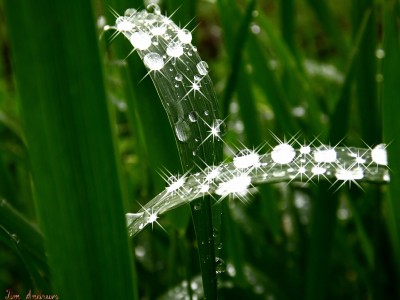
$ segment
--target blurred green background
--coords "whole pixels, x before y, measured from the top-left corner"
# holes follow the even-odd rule
[[[228,132],[224,139],[229,146],[244,144],[250,149],[267,141],[276,146],[270,130],[282,140],[301,132],[299,143],[310,143],[317,135],[320,142],[367,148],[383,142],[388,145],[391,184],[384,186],[362,183],[361,188],[345,185],[336,192],[325,182],[314,184],[284,183],[261,187],[245,204],[234,198],[222,202],[222,222],[218,237],[221,243],[218,256],[226,262],[226,271],[218,275],[218,299],[400,299],[400,158],[399,123],[400,103],[400,2],[396,0],[261,0],[257,1],[199,0],[195,1],[161,0],[158,5],[169,15],[180,7],[171,19],[193,31],[193,42],[203,60],[207,61],[220,105],[221,119],[227,118]],[[0,196],[7,201],[0,204],[0,291],[4,296],[9,288],[16,294],[26,295],[29,290],[59,295],[61,299],[134,299],[199,299],[203,298],[196,237],[188,205],[170,212],[158,219],[169,235],[157,226],[146,229],[133,239],[125,239],[123,213],[136,211],[166,187],[158,172],[166,169],[174,175],[182,171],[172,129],[150,78],[138,83],[147,72],[136,53],[125,59],[131,49],[130,43],[120,35],[109,45],[107,32],[99,42],[102,26],[116,22],[109,10],[109,5],[122,15],[127,7],[147,7],[148,1],[105,0],[58,2],[42,0],[31,4],[21,0],[0,0]],[[225,159],[232,160],[232,154],[224,148]]]

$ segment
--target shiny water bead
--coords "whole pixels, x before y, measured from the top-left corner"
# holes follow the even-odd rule
[[[199,74],[203,75],[203,76],[208,74],[208,69],[209,67],[207,63],[208,62],[202,61],[200,62],[196,65],[196,66],[199,73]]]
[[[314,153],[314,158],[316,162],[329,163],[335,162],[337,158],[337,154],[335,150],[333,149],[328,149],[324,147],[326,146],[321,146],[321,147],[315,150]]]
[[[163,35],[166,31],[166,27],[162,26],[159,27],[157,26],[155,27],[154,27],[150,30],[152,34],[156,36],[161,35]]]
[[[174,57],[178,57],[182,56],[184,52],[183,49],[182,45],[174,43],[170,43],[172,44],[169,44],[166,51],[168,55]]]
[[[182,120],[180,120],[176,123],[175,124],[175,131],[177,135],[178,140],[182,142],[188,142],[189,139],[191,135],[191,131],[190,128],[186,122]]]
[[[116,21],[116,26],[118,31],[126,31],[124,32],[132,31],[135,26],[136,25],[132,22],[131,22],[129,18],[124,16],[120,16],[122,17],[118,17],[118,18]]]
[[[296,154],[294,148],[290,145],[286,143],[282,143],[274,148],[271,154],[271,157],[274,162],[280,164],[287,164],[291,162],[294,158]]]
[[[210,187],[208,184],[203,184],[202,186],[201,184],[200,191],[198,192],[205,194],[203,193],[207,193],[209,191]]]
[[[226,182],[223,182],[219,185],[217,191],[216,189],[216,194],[221,195],[226,195],[232,193],[237,193],[242,192],[247,190],[251,183],[251,177],[245,174],[244,174],[237,177],[235,177]]]
[[[248,168],[258,164],[260,157],[258,154],[248,149],[243,149],[238,152],[234,158],[233,161],[234,166],[241,169],[244,168]]]
[[[186,29],[181,29],[183,30],[179,30],[177,35],[178,35],[179,40],[183,43],[186,44],[190,43],[192,39],[192,35],[190,31]]]
[[[217,274],[219,274],[225,272],[226,268],[226,265],[224,261],[220,258],[216,257],[215,260],[215,269]]]
[[[326,168],[321,167],[317,166],[313,167],[311,171],[312,171],[313,174],[317,175],[321,175],[325,173],[327,171]]]
[[[223,136],[227,133],[227,128],[226,124],[223,120],[219,119],[215,119],[213,128],[214,127],[218,135],[218,136],[222,137]]]
[[[175,77],[175,80],[178,81],[182,81],[183,78],[182,74],[178,73],[177,73]]]
[[[207,182],[208,181],[209,182],[216,178],[220,175],[220,169],[218,167],[214,167],[210,166],[205,169],[205,174],[207,174],[205,178]]]
[[[137,10],[133,8],[130,8],[126,10],[124,14],[125,16],[130,17],[136,14],[137,14]]]
[[[136,48],[140,50],[144,50],[148,49],[151,45],[151,38],[147,33],[141,32],[135,32],[131,35],[130,40],[131,44]]]
[[[151,52],[151,53],[146,54],[143,59],[144,63],[149,69],[154,71],[162,69],[164,67],[164,63],[163,59],[159,54],[155,52]]]
[[[185,179],[178,176],[176,176],[172,175],[167,181],[168,186],[169,185],[166,189],[168,194],[169,193],[173,192],[179,189],[184,185],[185,181]]]
[[[345,169],[341,168],[337,170],[336,169],[335,177],[339,180],[360,180],[364,178],[364,174],[363,170],[359,167],[352,169]]]
[[[154,9],[154,13],[158,15],[159,15],[161,14],[161,10],[158,4],[154,3],[150,3],[147,7],[147,10],[150,10],[152,8]]]
[[[311,153],[311,149],[310,146],[301,146],[300,151],[301,154],[307,154]]]
[[[193,122],[197,122],[198,118],[198,113],[195,111],[191,111],[188,116],[190,121]]]
[[[374,148],[371,152],[372,161],[379,165],[387,165],[388,163],[387,153],[386,146],[385,144],[378,144],[378,145],[374,147]]]

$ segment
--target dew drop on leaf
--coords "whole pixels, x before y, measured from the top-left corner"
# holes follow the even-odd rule
[[[209,67],[207,63],[208,62],[202,61],[197,64],[197,69],[200,74],[203,75],[203,76],[208,74],[208,69]]]
[[[189,139],[191,135],[191,131],[188,125],[185,121],[181,120],[180,120],[176,123],[175,124],[175,131],[179,140],[182,142],[188,142]]]

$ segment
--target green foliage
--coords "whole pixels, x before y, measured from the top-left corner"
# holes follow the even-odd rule
[[[102,33],[102,26],[116,23],[109,6],[122,16],[127,8],[140,8],[142,0],[30,1],[2,0],[0,6],[0,290],[13,289],[14,294],[26,295],[29,290],[59,295],[61,299],[202,299],[223,299],[396,299],[400,297],[400,211],[399,200],[400,149],[398,117],[400,93],[398,87],[400,58],[399,29],[400,4],[397,0],[369,1],[288,0],[192,1],[166,0],[160,6],[169,16],[178,8],[171,20],[193,31],[193,44],[210,67],[207,92],[212,102],[190,95],[182,105],[185,119],[190,111],[212,111],[212,116],[200,115],[209,125],[213,118],[226,119],[229,129],[223,141],[203,143],[193,156],[194,140],[182,144],[175,129],[176,121],[167,106],[168,96],[177,88],[154,73],[142,80],[147,71],[137,53],[130,54],[132,46],[122,33],[114,39],[111,31]],[[201,197],[189,205],[169,211],[130,240],[127,236],[123,214],[159,203],[164,194],[166,176],[202,171],[206,165],[218,164],[223,160],[230,167],[234,152],[246,146],[251,149],[264,145],[259,154],[268,153],[276,145],[270,130],[284,142],[296,135],[299,142],[294,148],[319,141],[334,146],[344,138],[342,146],[358,148],[337,148],[343,161],[353,159],[345,153],[387,143],[391,184],[377,185],[388,174],[374,163],[368,165],[370,171],[360,185],[364,192],[352,183],[339,188],[334,174],[307,182],[295,183],[286,175],[277,179],[261,177],[264,172],[288,171],[288,166],[264,167],[251,172],[256,185],[268,182],[245,196],[232,194],[216,206],[217,195]],[[189,125],[194,137],[205,139],[210,128],[200,121]],[[215,256],[226,261],[226,272],[214,274],[221,265]],[[183,63],[170,68],[183,73]]]

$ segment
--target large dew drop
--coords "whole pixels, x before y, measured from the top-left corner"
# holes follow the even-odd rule
[[[251,183],[251,177],[245,174],[243,174],[230,180],[226,182],[221,183],[216,191],[216,194],[221,195],[226,195],[232,193],[239,193],[247,190]]]
[[[192,39],[192,35],[190,31],[186,29],[183,29],[178,31],[178,37],[181,42],[185,44],[186,44],[190,43]]]
[[[226,124],[223,120],[219,119],[215,119],[213,128],[214,127],[215,128],[217,132],[220,137],[224,136],[227,132],[227,128]]]
[[[143,60],[145,65],[151,70],[155,70],[154,71],[162,69],[164,65],[164,63],[163,59],[159,54],[155,52],[152,52],[145,55]]]
[[[224,261],[220,258],[216,257],[215,260],[216,273],[219,274],[225,272],[226,268],[226,265]]]
[[[337,170],[335,174],[336,178],[339,180],[346,180],[344,181],[351,180],[359,180],[363,179],[364,175],[364,174],[363,170],[359,167],[349,170],[345,169],[341,169],[343,168]]]
[[[189,114],[189,120],[192,122],[197,122],[198,118],[198,113],[195,111],[191,111]]]
[[[386,146],[385,144],[378,144],[371,152],[372,161],[379,165],[387,165],[388,163],[387,153]]]
[[[333,149],[327,149],[322,146],[314,152],[314,158],[316,162],[329,163],[335,162],[337,158],[337,154],[335,150]]]
[[[173,43],[169,45],[168,46],[166,51],[169,56],[174,57],[180,57],[184,53],[182,45]]]
[[[274,162],[280,164],[287,164],[291,162],[294,158],[296,154],[294,148],[290,145],[286,143],[284,143],[274,147],[274,148],[271,154],[271,157]]]
[[[244,150],[239,151],[234,158],[233,163],[237,169],[238,168],[242,169],[244,168],[248,168],[258,164],[260,158],[258,154],[248,149],[242,149]]]
[[[129,18],[122,16],[116,20],[116,26],[118,31],[131,31],[135,26],[135,24],[131,22]]]
[[[199,73],[199,74],[203,75],[203,76],[208,74],[208,69],[209,67],[207,63],[208,62],[202,61],[197,64],[197,69]]]
[[[188,142],[189,139],[191,135],[191,131],[188,125],[185,121],[180,120],[176,123],[175,124],[175,131],[179,140],[182,142]]]
[[[140,50],[145,50],[149,48],[151,44],[151,40],[150,36],[146,33],[142,32],[136,32],[131,35],[130,40],[131,44],[136,48]]]

